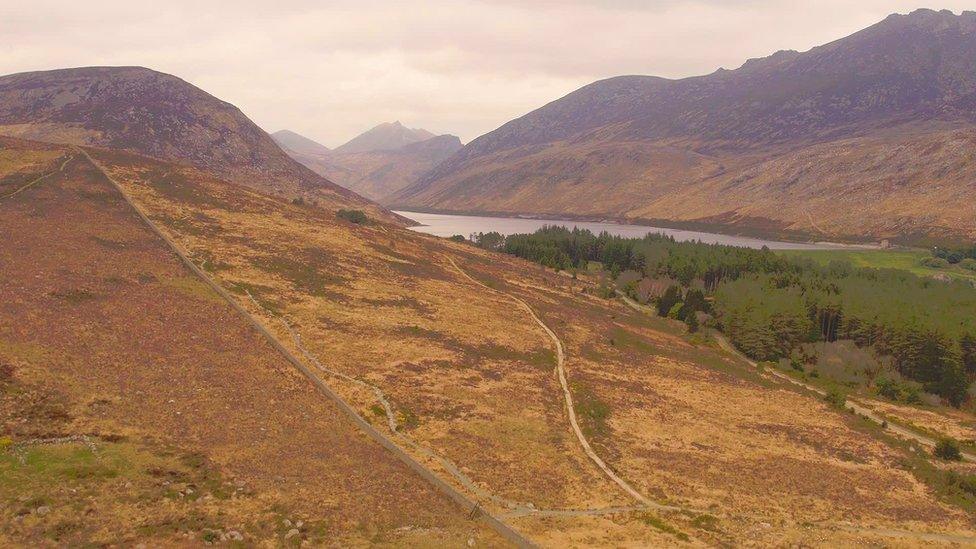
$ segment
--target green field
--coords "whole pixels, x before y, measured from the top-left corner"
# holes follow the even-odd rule
[[[921,276],[934,276],[940,274],[944,274],[954,278],[976,281],[976,272],[965,270],[956,265],[943,269],[927,267],[920,265],[921,260],[931,255],[929,251],[917,249],[879,250],[847,249],[839,250],[785,250],[777,252],[790,257],[808,257],[822,264],[826,264],[833,260],[848,260],[856,267],[887,268],[905,270]]]

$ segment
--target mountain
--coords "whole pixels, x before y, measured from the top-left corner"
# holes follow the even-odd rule
[[[413,183],[440,163],[461,149],[462,143],[458,137],[446,134],[415,141],[398,147],[356,152],[342,152],[343,147],[327,152],[300,151],[293,147],[285,147],[285,151],[295,159],[322,176],[370,199],[383,203],[388,196]],[[305,137],[289,132],[293,136],[308,141]]]
[[[292,159],[261,129],[235,107],[174,76],[138,67],[89,67],[17,74],[0,77],[0,134],[49,142],[93,146],[125,150],[161,159],[185,163],[261,191],[288,196],[302,195],[331,207],[372,208],[367,201],[321,177]]]
[[[391,123],[381,124],[367,131],[335,149],[336,153],[357,153],[398,149],[406,145],[426,140],[436,136],[432,133],[423,129],[411,129],[404,126],[398,121]]]
[[[976,137],[976,12],[918,10],[908,15],[896,15],[851,36],[803,53],[785,51],[705,76],[674,80],[644,76],[623,76],[593,83],[476,139],[415,184],[389,198],[391,204],[447,211],[479,211],[608,217],[777,234],[790,233],[833,238],[929,237],[976,238],[976,195],[973,147]]]
[[[331,152],[329,148],[313,140],[288,130],[281,130],[270,135],[279,146],[288,151],[293,151],[300,154],[308,154],[312,155],[321,154],[327,154]]]

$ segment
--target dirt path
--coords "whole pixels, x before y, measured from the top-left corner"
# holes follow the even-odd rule
[[[915,441],[929,447],[934,447],[938,442],[933,438],[906,427],[888,422],[886,419],[869,408],[848,397],[845,406],[857,414],[861,415],[880,425],[885,425],[886,430],[907,439]],[[771,368],[764,368],[762,373],[797,386],[821,396],[826,396],[826,391]],[[744,355],[721,333],[715,332],[714,337],[719,346],[724,350],[749,364],[754,368],[758,368],[758,364]],[[618,292],[618,296],[631,308],[638,311],[650,314],[647,308],[640,305],[627,296]],[[966,461],[972,462],[976,461],[976,456],[966,452],[961,452],[962,458]]]
[[[572,430],[586,454],[604,474],[628,494],[644,506],[665,510],[673,510],[677,509],[655,503],[646,498],[610,469],[596,453],[584,435],[579,425],[571,392],[569,388],[565,368],[565,356],[564,347],[561,341],[552,329],[544,323],[527,302],[506,292],[492,288],[472,277],[457,264],[452,257],[446,257],[452,266],[464,277],[479,286],[491,292],[501,295],[514,302],[524,309],[547,334],[553,343],[557,356],[556,370],[562,390],[566,409]]]
[[[9,194],[0,197],[0,201],[11,198],[30,188],[40,182],[58,173],[63,172],[67,164],[76,157],[74,155],[70,155],[63,162],[58,169],[43,175],[27,183]]]

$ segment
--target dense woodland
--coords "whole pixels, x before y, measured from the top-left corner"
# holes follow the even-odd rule
[[[849,263],[835,261],[824,267],[806,258],[787,258],[767,250],[677,241],[669,237],[652,234],[640,239],[594,234],[586,230],[545,227],[534,233],[503,237],[495,233],[473,235],[472,241],[481,246],[499,250],[552,267],[570,271],[586,269],[591,262],[599,262],[616,282],[618,288],[640,301],[653,303],[661,315],[685,320],[694,331],[705,313],[744,353],[757,360],[776,360],[789,357],[807,342],[849,340],[875,350],[878,355],[890,356],[897,372],[957,407],[967,399],[969,387],[976,376],[976,288],[965,282],[945,282],[919,277],[905,271],[855,268]]]

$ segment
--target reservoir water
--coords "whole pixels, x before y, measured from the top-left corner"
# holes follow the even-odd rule
[[[551,219],[519,218],[440,214],[400,211],[396,213],[420,223],[413,230],[437,236],[448,237],[455,235],[469,236],[473,233],[495,231],[504,235],[534,232],[545,225],[557,225],[569,228],[577,227],[590,230],[595,234],[606,231],[614,235],[625,237],[640,238],[649,233],[658,233],[672,236],[679,241],[698,241],[709,243],[755,248],[767,247],[782,250],[793,249],[808,250],[849,248],[843,244],[787,242],[713,233],[606,222],[594,222]]]

